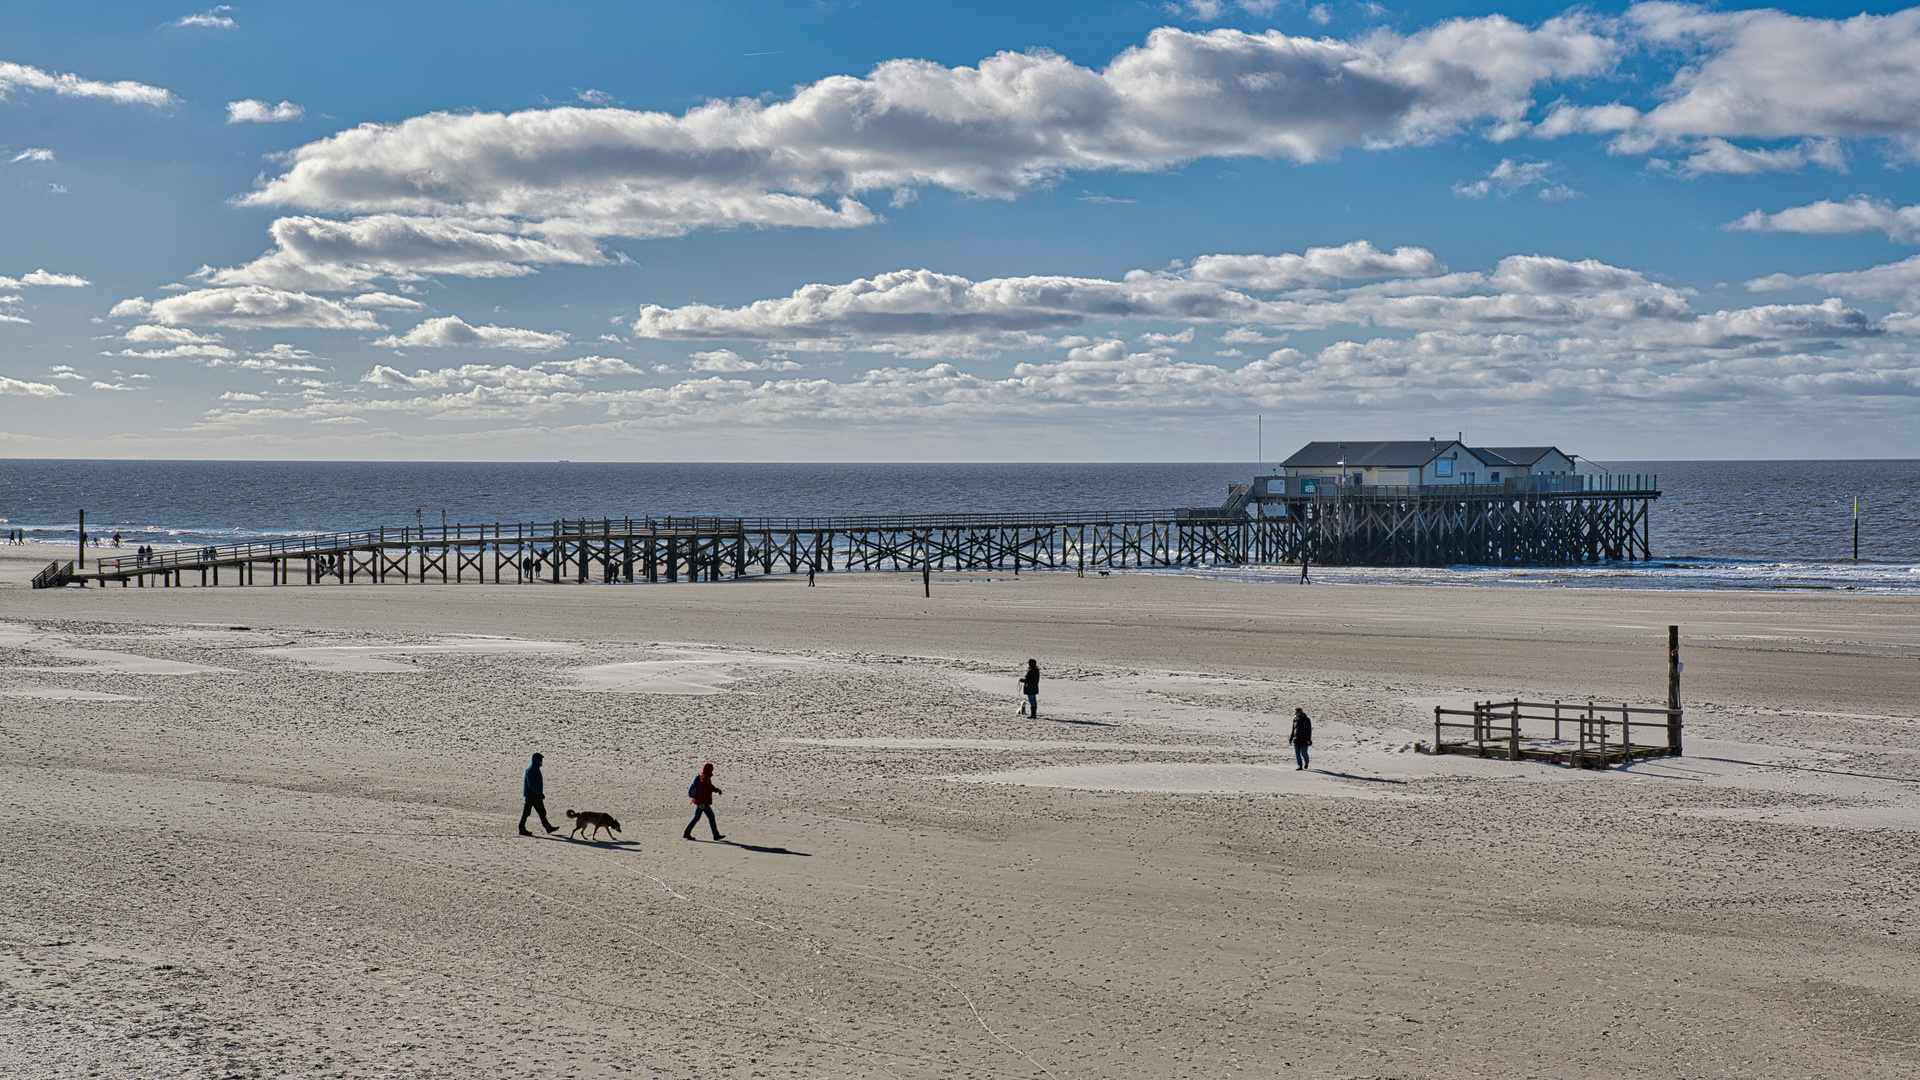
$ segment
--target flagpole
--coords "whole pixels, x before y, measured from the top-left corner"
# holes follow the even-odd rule
[[[1857,563],[1859,558],[1859,498],[1857,493],[1853,503],[1853,562]]]

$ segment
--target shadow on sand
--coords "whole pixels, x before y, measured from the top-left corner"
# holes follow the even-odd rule
[[[1310,767],[1307,771],[1318,773],[1327,776],[1360,781],[1404,785],[1408,781],[1374,776],[1366,776]]]
[[[735,847],[742,850],[759,853],[787,855],[802,857],[812,857],[810,853],[793,851],[784,847],[772,847],[747,844],[731,840],[698,840],[697,842]]]
[[[1072,724],[1090,726],[1115,727],[1122,726],[1116,723],[1091,720],[1048,717],[1051,723]]]

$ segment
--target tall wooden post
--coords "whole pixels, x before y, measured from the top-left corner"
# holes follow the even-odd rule
[[[82,508],[79,512],[78,539],[78,565],[80,569],[84,570],[86,566],[85,553],[85,543],[86,539],[85,526],[85,512]]]
[[[1673,755],[1681,756],[1683,751],[1682,738],[1682,721],[1680,691],[1681,665],[1679,658],[1678,625],[1669,625],[1668,630],[1668,707],[1669,712],[1668,723],[1669,747]]]

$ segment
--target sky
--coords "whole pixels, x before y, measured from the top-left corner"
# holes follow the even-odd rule
[[[187,4],[13,0],[0,44],[0,457],[438,460],[1032,461],[1273,460],[1310,440],[1453,437],[1484,445],[1553,445],[1595,459],[1920,457],[1920,8],[1810,4],[1777,7],[1187,0],[1176,2],[596,0]]]

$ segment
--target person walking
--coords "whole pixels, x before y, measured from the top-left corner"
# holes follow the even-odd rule
[[[724,793],[713,782],[712,778],[715,766],[710,762],[704,764],[702,771],[693,781],[687,792],[695,807],[694,815],[683,831],[683,839],[692,840],[691,831],[704,814],[715,841],[725,840],[725,836],[719,832],[712,807],[713,796]]]
[[[1294,747],[1298,770],[1306,770],[1309,766],[1309,749],[1312,744],[1312,721],[1301,708],[1295,708],[1289,741]]]
[[[1025,695],[1027,704],[1027,717],[1037,719],[1037,698],[1040,681],[1040,672],[1036,660],[1030,658],[1026,672],[1019,679],[1021,693]]]
[[[528,816],[536,812],[546,832],[550,834],[559,830],[550,822],[544,806],[544,780],[542,770],[543,755],[535,752],[531,757],[531,762],[525,773],[523,783],[524,806],[519,828],[519,835],[532,835],[527,826]]]

